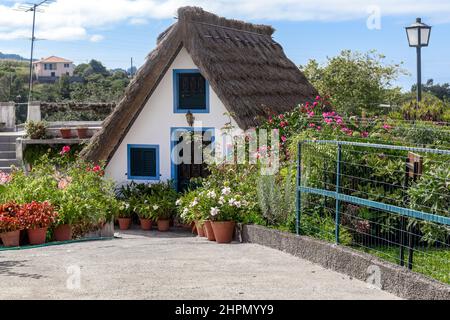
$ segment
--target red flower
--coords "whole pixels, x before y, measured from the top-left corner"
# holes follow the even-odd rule
[[[68,153],[68,151],[69,153],[71,149],[70,146],[67,145],[63,147],[60,153],[60,155],[63,155]]]
[[[282,136],[281,139],[283,143],[287,141],[287,138],[284,136]]]
[[[97,172],[101,171],[101,167],[98,165],[96,166],[94,166],[92,170],[94,171],[92,172]]]

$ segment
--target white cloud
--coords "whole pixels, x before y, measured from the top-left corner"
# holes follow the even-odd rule
[[[412,17],[419,15],[426,17],[428,21],[436,23],[450,22],[450,0],[442,0],[415,1],[407,0],[374,0],[369,2],[357,0],[208,0],[77,0],[57,0],[45,8],[45,13],[37,13],[37,37],[53,40],[71,40],[82,39],[89,40],[96,36],[90,33],[95,32],[96,28],[111,27],[118,23],[143,24],[150,19],[169,19],[175,16],[178,7],[186,5],[195,5],[224,16],[241,19],[257,20],[261,22],[265,20],[314,21],[337,21],[366,18],[368,6],[379,6],[383,16],[407,16]],[[12,10],[18,6],[18,1],[0,0],[0,40],[6,40],[19,38],[30,37],[31,14]]]
[[[97,34],[93,35],[92,35],[89,40],[89,41],[94,42],[99,42],[103,40],[104,38],[104,36]]]
[[[149,23],[149,21],[147,19],[143,18],[131,18],[129,21],[130,24],[135,25],[145,25]]]

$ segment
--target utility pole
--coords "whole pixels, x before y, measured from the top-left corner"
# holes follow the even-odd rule
[[[33,76],[33,59],[34,51],[35,33],[36,12],[44,12],[38,8],[40,7],[47,3],[53,2],[55,0],[44,0],[40,2],[35,4],[26,5],[22,5],[18,7],[19,12],[20,11],[27,12],[33,12],[32,36],[31,39],[31,50],[29,66],[29,86],[28,99],[28,103],[32,102],[32,98]]]
[[[130,75],[133,80],[134,75],[133,66],[133,57],[131,57],[131,62]]]

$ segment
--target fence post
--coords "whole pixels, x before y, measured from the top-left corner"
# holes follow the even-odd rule
[[[336,166],[337,164],[336,173],[336,191],[335,212],[335,236],[336,244],[340,244],[340,204],[339,195],[340,191],[341,175],[341,163],[342,149],[342,145],[338,142],[337,149],[337,161]]]
[[[27,121],[41,121],[41,109],[40,102],[29,102],[27,108],[28,106],[27,113]]]
[[[15,116],[15,106],[14,102],[0,102],[0,122],[4,127],[9,129],[14,128],[16,123]]]
[[[298,143],[297,158],[297,167],[296,188],[296,234],[300,236],[300,223],[301,203],[301,192],[300,188],[301,184],[301,155],[302,143],[300,142]]]

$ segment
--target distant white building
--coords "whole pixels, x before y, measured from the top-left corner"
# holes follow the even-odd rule
[[[47,79],[52,78],[54,79],[59,78],[64,75],[73,76],[75,66],[72,61],[62,58],[54,56],[51,56],[47,58],[42,58],[41,60],[33,62],[34,73],[37,79],[41,78],[45,78]]]

